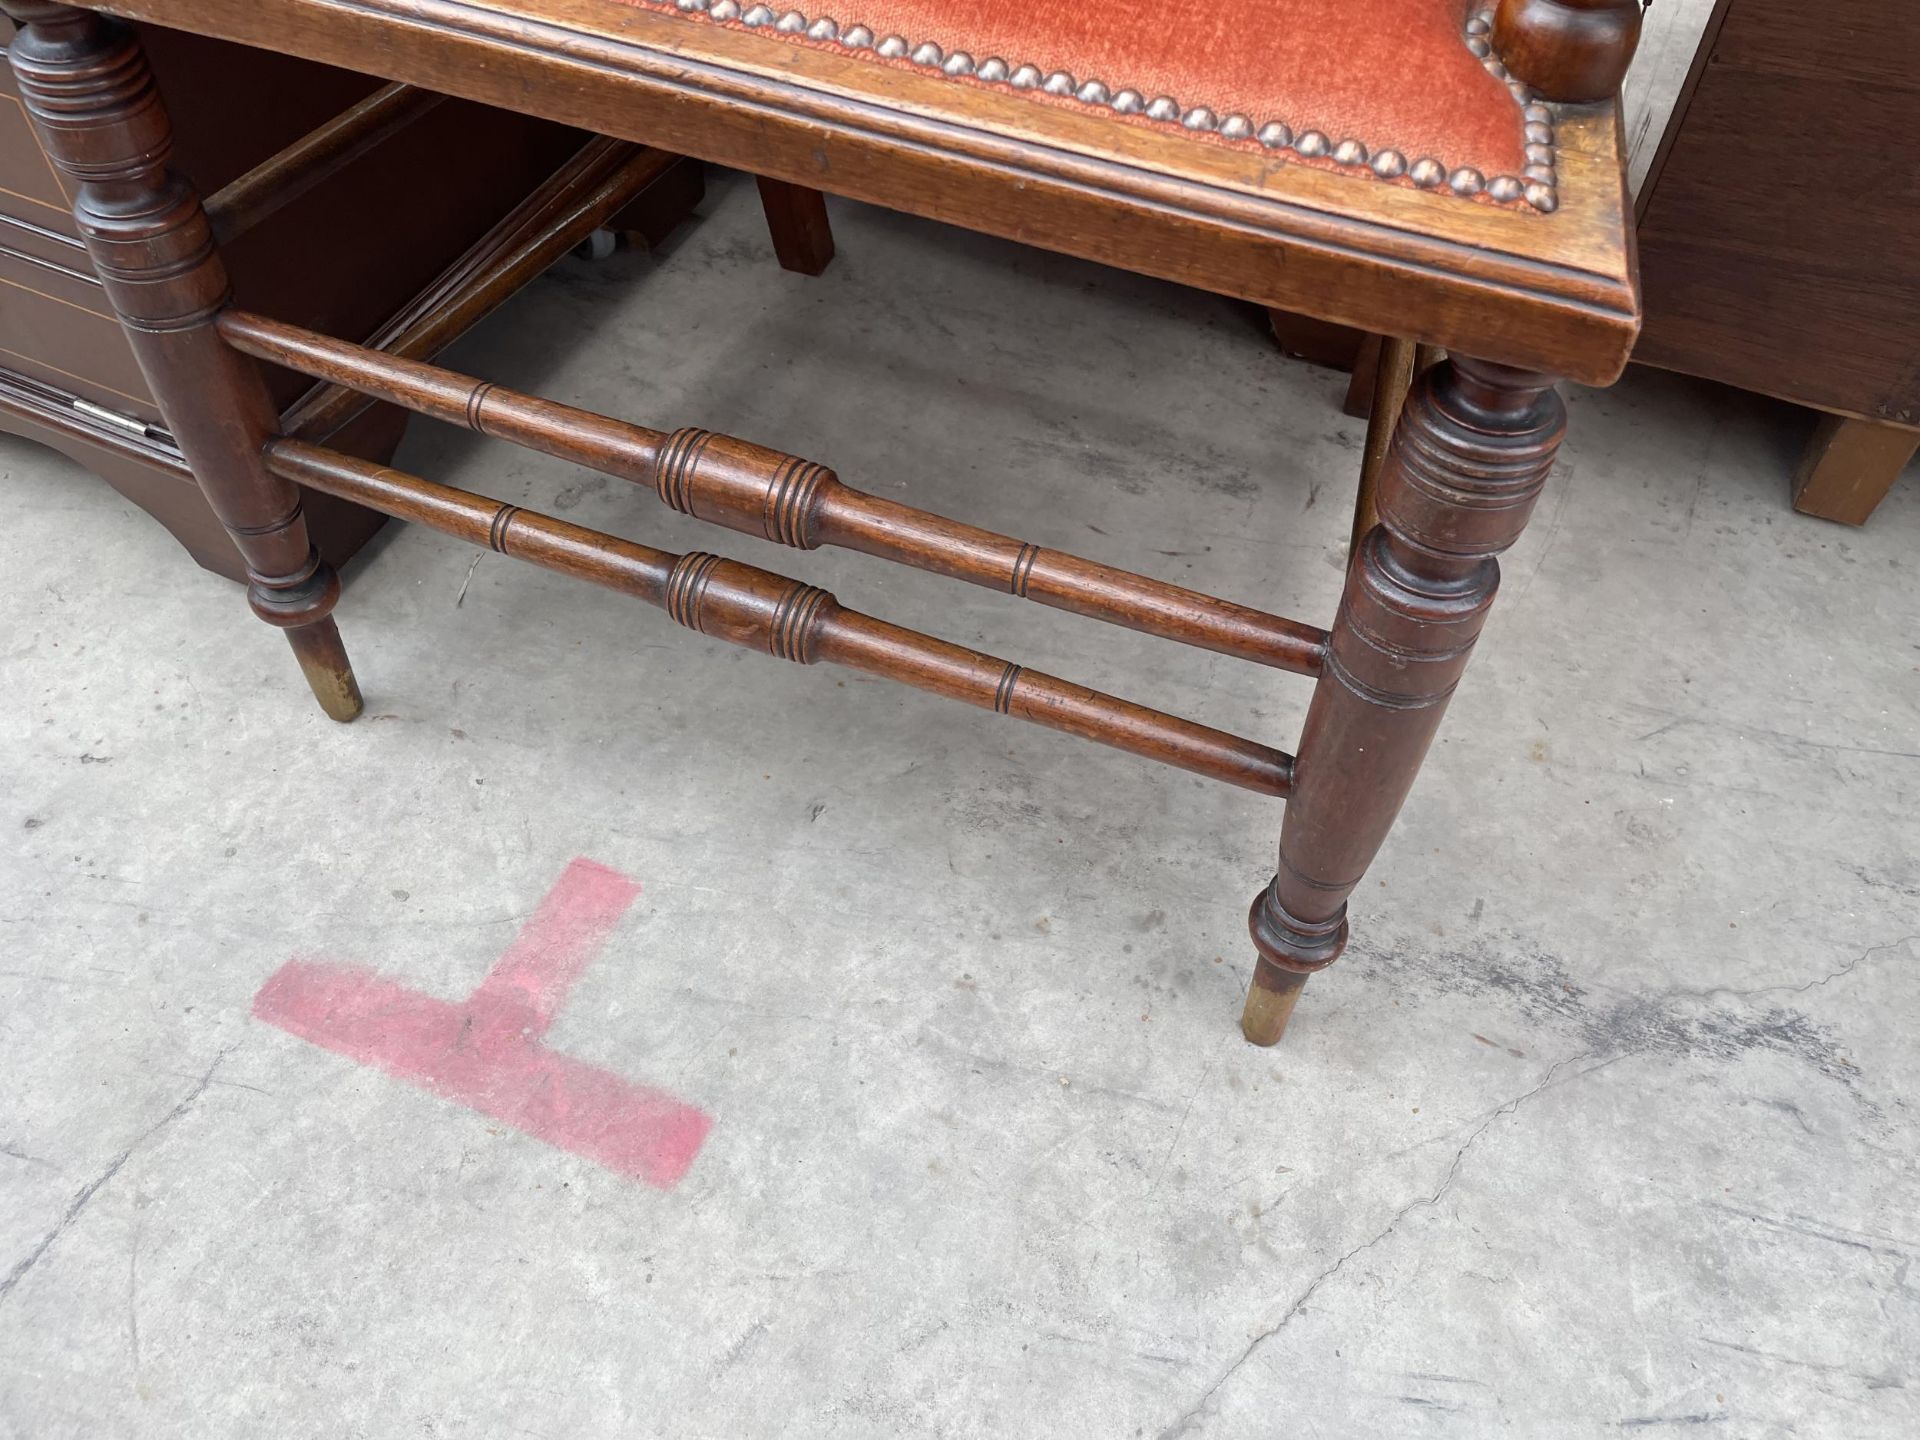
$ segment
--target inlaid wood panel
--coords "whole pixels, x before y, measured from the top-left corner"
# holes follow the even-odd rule
[[[70,274],[0,253],[0,365],[119,412],[156,423],[161,419],[122,331],[110,313],[97,286],[88,286]]]
[[[38,146],[20,103],[7,87],[7,80],[0,77],[0,210],[30,219],[37,224],[71,233],[72,225],[69,200]]]

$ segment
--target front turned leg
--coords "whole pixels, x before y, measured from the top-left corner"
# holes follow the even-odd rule
[[[1286,804],[1276,876],[1251,907],[1250,930],[1259,956],[1243,1019],[1243,1033],[1256,1045],[1279,1041],[1308,976],[1338,959],[1347,939],[1346,901],[1375,856],[1408,793],[1492,603],[1500,575],[1495,557],[1515,542],[1530,515],[1565,430],[1564,409],[1548,377],[1456,356],[1418,378],[1402,412],[1379,482],[1377,523],[1352,566],[1301,738],[1292,792]]]
[[[152,394],[206,498],[247,562],[251,606],[260,618],[284,630],[313,692],[330,718],[347,722],[359,713],[363,703],[331,614],[339,594],[338,580],[310,543],[297,487],[266,470],[261,451],[278,423],[256,363],[227,347],[213,323],[229,299],[228,280],[199,199],[167,165],[171,129],[140,47],[129,27],[91,11],[41,0],[4,0],[4,9],[23,26],[9,46],[9,60],[43,148],[70,183],[79,230]]]

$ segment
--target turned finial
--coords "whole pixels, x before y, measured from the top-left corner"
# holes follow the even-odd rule
[[[1569,102],[1604,101],[1619,90],[1634,55],[1641,28],[1641,0],[1499,0],[1493,23],[1493,45],[1510,73],[1547,100]]]

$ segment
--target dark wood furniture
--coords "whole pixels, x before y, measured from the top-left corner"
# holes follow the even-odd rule
[[[1824,412],[1793,485],[1796,509],[1853,524],[1862,524],[1920,445],[1920,163],[1914,159],[1914,136],[1920,132],[1920,7],[1911,0],[1864,0],[1815,12],[1791,0],[1719,0],[1638,205],[1647,323],[1634,359],[1777,397]]]
[[[339,586],[310,545],[295,486],[351,500],[643,600],[690,628],[791,661],[845,665],[1285,799],[1278,868],[1249,914],[1257,961],[1242,1026],[1257,1044],[1277,1041],[1306,981],[1345,947],[1347,903],[1403,803],[1493,601],[1500,555],[1523,530],[1565,430],[1552,374],[1605,384],[1624,366],[1639,324],[1615,100],[1639,20],[1636,0],[1508,0],[1481,16],[1454,0],[1278,0],[1261,11],[1261,68],[1228,73],[1187,28],[1117,30],[1112,8],[915,2],[944,39],[885,35],[823,15],[706,0],[120,0],[113,12],[266,46],[741,167],[788,188],[826,189],[1449,351],[1413,383],[1377,468],[1376,509],[1328,631],[862,494],[821,465],[692,428],[667,431],[584,412],[235,305],[206,214],[167,163],[167,117],[130,31],[99,13],[41,0],[4,0],[25,25],[12,59],[42,141],[74,188],[79,225],[152,389],[201,486],[248,558],[252,609],[285,633],[326,713],[351,720],[362,704],[332,613]],[[631,480],[674,508],[777,545],[838,545],[1308,677],[1314,692],[1296,756],[857,613],[821,590],[712,554],[675,555],[380,466],[278,423],[256,360]],[[1034,65],[1056,41],[1164,74],[1185,65],[1184,100],[1123,85],[1133,71]],[[771,210],[786,254],[821,256],[821,212],[776,189]],[[1307,92],[1289,124],[1271,93],[1281,70]],[[1351,125],[1306,126],[1346,106]],[[1038,23],[1079,26],[1069,38],[1035,32]],[[1219,97],[1258,95],[1242,112]]]
[[[500,285],[500,264],[520,255],[512,279],[526,280],[602,220],[657,236],[698,202],[701,175],[693,162],[667,167],[629,197],[626,180],[582,215],[578,202],[619,165],[603,141],[591,166],[574,163],[593,137],[576,129],[403,86],[383,85],[362,74],[152,25],[139,29],[145,50],[170,99],[178,166],[211,198],[238,301],[359,338],[434,318],[436,347],[470,323],[513,288]],[[113,313],[74,221],[70,194],[41,150],[14,89],[10,68],[0,65],[0,427],[62,450],[158,519],[202,566],[244,583],[244,561],[192,478]],[[324,494],[310,494],[304,508],[314,540],[327,563],[341,565],[387,517]],[[390,458],[407,421],[404,409],[383,405],[358,409],[331,443],[365,458]],[[282,370],[268,375],[268,393],[283,412],[311,388],[307,379]],[[431,203],[420,203],[419,175],[435,175]],[[367,246],[361,236],[377,219],[383,243]],[[0,17],[0,45],[12,39],[13,23]],[[276,156],[312,133],[306,152]]]

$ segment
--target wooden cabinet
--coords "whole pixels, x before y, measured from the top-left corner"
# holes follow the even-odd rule
[[[1920,442],[1920,162],[1914,156],[1920,125],[1920,7],[1911,0],[1869,0],[1812,8],[1797,0],[1720,0],[1638,205],[1645,322],[1635,360],[1787,399],[1839,418],[1821,423],[1798,483],[1797,506],[1859,524]]]
[[[408,306],[573,158],[590,137],[566,127],[450,99],[224,247],[237,302],[247,308],[345,336],[368,337]],[[174,449],[76,234],[66,193],[35,140],[5,67],[0,67],[0,428],[52,445],[87,466],[166,525],[203,566],[240,579],[241,563]],[[174,119],[176,166],[207,196],[377,88],[368,76],[145,25],[141,35]],[[377,514],[315,493],[306,506],[315,542],[337,567],[383,522]],[[382,405],[366,412],[330,443],[367,458],[388,458],[405,428],[403,413]],[[687,164],[626,227],[657,231],[698,199],[698,171]],[[276,402],[287,407],[311,385],[288,371],[268,376]],[[12,37],[12,24],[0,16],[0,45]]]

